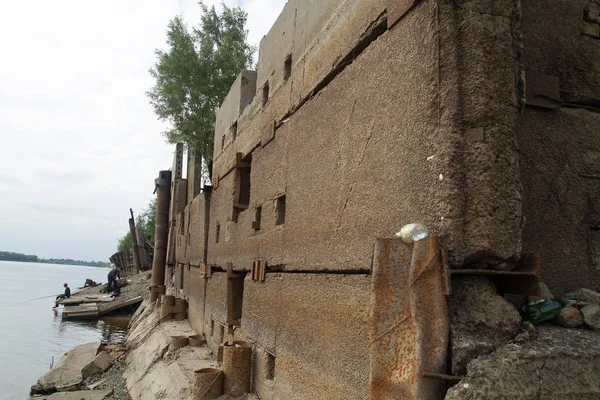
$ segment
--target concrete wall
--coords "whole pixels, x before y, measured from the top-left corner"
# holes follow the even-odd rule
[[[227,337],[227,277],[226,273],[218,272],[212,274],[211,278],[206,280],[205,287],[205,301],[203,325],[203,331],[206,337],[208,347],[217,355],[218,347]]]
[[[182,263],[190,263],[195,266],[199,266],[202,263],[206,262],[206,242],[208,239],[208,220],[210,213],[211,196],[212,194],[210,189],[207,189],[194,198],[184,209],[183,212],[177,214],[175,226],[176,232],[176,246],[177,262]]]
[[[369,359],[368,331],[370,288],[371,278],[367,275],[288,274],[268,273],[265,282],[256,282],[247,277],[244,282],[243,308],[241,326],[235,330],[235,340],[248,340],[254,344],[253,375],[253,390],[263,399],[299,399],[316,398],[339,399],[365,399],[368,395]],[[198,269],[184,267],[184,296],[188,299],[190,322],[195,329],[205,334],[209,348],[217,355],[219,344],[228,339],[227,330],[227,273],[214,272],[211,278],[200,278]]]
[[[214,145],[213,157],[217,157],[229,143],[235,139],[236,132],[234,125],[245,108],[253,100],[256,89],[256,72],[245,70],[239,74],[222,104],[216,113]]]
[[[180,264],[178,268],[183,268],[184,274],[183,289],[180,298],[185,298],[188,302],[188,318],[192,327],[198,332],[204,332],[204,297],[206,281],[200,273],[200,268],[197,267]]]
[[[369,270],[372,243],[376,237],[390,236],[405,223],[421,221],[440,236],[454,266],[485,261],[492,267],[504,261],[514,262],[521,255],[522,199],[516,126],[519,114],[518,87],[519,65],[518,60],[519,46],[515,44],[518,11],[514,2],[493,4],[473,0],[459,3],[441,2],[440,35],[438,42],[435,1],[421,1],[394,27],[385,33],[385,5],[374,2],[342,3],[318,35],[320,49],[337,42],[338,60],[346,58],[341,48],[358,57],[341,72],[315,53],[305,53],[306,61],[330,66],[328,80],[311,79],[312,87],[319,82],[328,84],[306,102],[294,102],[298,69],[259,108],[257,95],[238,120],[238,138],[214,160],[213,178],[216,186],[210,225],[209,262],[218,265],[233,261],[237,268],[248,268],[253,260],[260,258],[289,270]],[[252,158],[250,205],[237,216],[233,206],[236,186],[236,153]],[[277,196],[286,195],[286,224],[276,227],[273,212]],[[262,207],[263,225],[258,232],[251,227],[256,207]],[[288,31],[276,24],[270,34],[283,36]],[[283,12],[279,24],[286,25],[292,9]],[[471,138],[470,131],[484,131],[483,139]],[[334,39],[344,31],[344,46]],[[216,225],[220,228],[220,242],[216,244]],[[257,89],[263,80],[259,65]],[[345,25],[356,20],[364,23]]]
[[[593,264],[594,232],[590,229],[600,227],[600,138],[598,131],[600,116],[597,110],[564,106],[557,110],[527,108],[519,121],[519,144],[521,152],[521,173],[523,178],[525,223],[523,233],[524,249],[541,252],[543,269],[542,277],[556,295],[582,286],[600,290],[600,265]],[[586,0],[561,1],[542,0],[533,2],[522,2],[522,25],[524,46],[523,63],[525,68],[558,77],[560,81],[561,96],[566,102],[598,107],[600,103],[600,39],[581,35],[588,23],[584,21],[584,10],[591,6],[596,8],[596,17],[600,15],[600,4]]]
[[[245,126],[236,141],[216,159],[213,174],[216,179],[211,208],[208,263],[218,265],[233,262],[236,268],[249,269],[253,260],[261,259],[289,270],[370,270],[374,238],[391,235],[405,223],[421,220],[437,232],[441,227],[448,207],[445,201],[450,188],[440,176],[446,174],[441,159],[451,143],[439,132],[436,122],[436,80],[435,25],[432,2],[423,2],[395,27],[382,35],[329,84],[278,128],[274,138],[252,151],[250,204],[248,209],[239,213],[236,223],[233,218],[234,170],[235,153],[248,154],[256,145],[250,138],[263,139],[262,121],[288,99],[281,89],[272,97],[264,110]],[[276,198],[286,194],[286,216],[284,225],[276,225],[275,210]],[[262,206],[261,230],[251,228],[257,206]],[[216,244],[216,226],[221,231]]]
[[[256,282],[247,277],[245,281],[241,334],[259,346],[255,371],[255,391],[262,399],[363,399],[368,397],[369,355],[368,325],[371,276],[361,275],[294,274],[267,274],[265,282]],[[265,360],[260,357],[265,351],[275,356],[273,382],[261,375],[266,369]]]
[[[264,131],[270,131],[274,120],[280,121],[310,95],[315,89],[334,68],[359,42],[362,36],[370,30],[370,26],[385,10],[387,2],[382,0],[372,1],[300,1],[290,0],[269,33],[261,41],[257,71],[256,96],[244,111],[238,121],[238,135],[236,149],[229,152],[241,151],[246,154],[261,141]],[[216,151],[214,176],[223,176],[232,164],[231,154],[221,158]],[[287,80],[283,77],[286,57],[291,54],[292,58],[291,74]],[[266,81],[270,81],[268,101],[264,105],[262,93]]]
[[[200,193],[202,184],[202,161],[201,156],[195,154],[195,151],[188,149],[187,156],[187,204],[191,203],[192,200]]]
[[[254,389],[261,398],[364,398],[368,396],[368,298],[374,239],[390,236],[406,223],[421,221],[440,237],[454,267],[482,262],[495,269],[502,261],[515,262],[524,250],[542,252],[543,277],[557,293],[583,285],[599,288],[598,270],[591,261],[596,247],[589,239],[600,224],[598,212],[600,149],[597,132],[599,114],[583,108],[537,109],[523,105],[523,69],[528,68],[559,76],[565,101],[596,107],[598,99],[599,39],[581,35],[585,25],[581,15],[591,1],[544,0],[539,2],[422,0],[393,26],[388,2],[382,1],[289,1],[279,19],[261,44],[254,99],[243,105],[240,77],[219,111],[215,144],[224,133],[226,145],[215,150],[212,195],[197,195],[177,218],[177,262],[173,283],[190,302],[190,318],[195,329],[203,330],[214,353],[227,336],[228,278],[224,267],[231,261],[236,271],[249,270],[254,260],[265,260],[271,268],[263,284],[245,277],[241,323],[233,337],[254,342]],[[235,203],[241,189],[242,168],[250,167],[248,207]],[[209,279],[187,263],[207,262],[217,269]],[[278,203],[285,195],[285,222],[279,223]],[[284,59],[292,54],[291,76],[283,76]],[[237,136],[227,138],[231,125],[237,121]],[[269,97],[263,102],[262,87],[269,81]],[[255,223],[259,206],[261,210],[260,227]]]

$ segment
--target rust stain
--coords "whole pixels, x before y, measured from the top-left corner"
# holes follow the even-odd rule
[[[370,398],[379,400],[388,399],[442,399],[445,387],[445,382],[425,376],[423,372],[444,374],[446,370],[446,361],[449,325],[445,294],[446,288],[437,237],[433,236],[426,240],[410,245],[399,239],[379,239],[375,245],[371,299],[370,341],[371,347]]]

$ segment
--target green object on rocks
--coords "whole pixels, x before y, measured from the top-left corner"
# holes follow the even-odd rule
[[[524,319],[535,325],[545,321],[551,320],[556,317],[567,304],[565,300],[557,300],[547,299],[545,300],[539,300],[528,304],[521,309],[521,314]]]

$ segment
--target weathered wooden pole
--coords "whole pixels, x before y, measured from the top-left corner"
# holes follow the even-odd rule
[[[155,191],[157,194],[157,203],[155,231],[155,241],[152,271],[151,302],[156,301],[161,295],[165,293],[165,267],[168,238],[169,216],[170,191],[171,185],[171,171],[160,171],[157,179],[155,179]]]
[[[148,262],[146,252],[146,238],[143,231],[136,227],[138,250],[139,254],[140,266],[141,270],[145,271],[148,270]]]
[[[139,251],[137,238],[137,234],[133,212],[131,208],[130,209],[131,218],[129,220],[129,224],[132,243],[132,248],[134,265],[138,273],[141,269],[141,265],[139,255]]]

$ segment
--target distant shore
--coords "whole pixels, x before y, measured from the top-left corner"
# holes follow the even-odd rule
[[[58,259],[52,258],[48,259],[40,258],[35,255],[28,255],[20,253],[8,252],[4,251],[0,251],[0,261],[23,262],[29,262],[50,264],[69,265],[87,266],[94,267],[106,267],[111,265],[107,262],[97,261],[88,261],[69,259]]]

